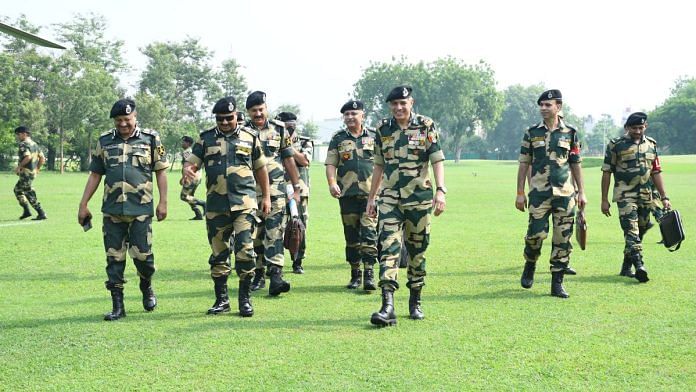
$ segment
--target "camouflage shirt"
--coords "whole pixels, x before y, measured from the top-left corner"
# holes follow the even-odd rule
[[[376,134],[374,129],[367,128],[363,128],[362,132],[358,137],[354,137],[348,129],[344,128],[335,133],[332,137],[328,149],[325,165],[335,166],[337,169],[337,181],[338,185],[341,190],[341,197],[352,196],[360,196],[367,197],[370,191],[374,164],[374,155]]]
[[[18,147],[18,154],[20,164],[25,157],[30,156],[31,158],[27,165],[22,168],[22,174],[36,174],[39,158],[43,156],[43,153],[37,143],[33,141],[30,137],[26,137],[24,141],[19,142]]]
[[[638,143],[634,143],[629,135],[611,139],[607,146],[603,164],[601,170],[605,172],[609,172],[614,174],[613,202],[623,201],[639,203],[648,203],[652,201],[653,195],[653,187],[651,179],[652,174],[661,172],[656,142],[652,137],[644,136]]]
[[[132,135],[126,140],[121,138],[116,128],[106,132],[101,135],[93,152],[89,170],[100,175],[105,175],[102,212],[114,215],[153,215],[153,191],[152,172],[162,170],[169,167],[164,150],[157,132],[137,127]]]
[[[382,187],[380,195],[383,202],[392,203],[420,203],[431,200],[433,196],[432,185],[429,176],[429,162],[433,164],[444,160],[444,155],[438,142],[438,132],[432,119],[412,112],[407,129],[401,129],[394,118],[381,120],[376,132],[374,164],[384,168]]]
[[[271,197],[284,197],[286,193],[284,174],[283,159],[294,156],[295,152],[291,140],[286,130],[283,122],[276,120],[268,120],[262,129],[257,129],[250,120],[246,124],[258,133],[264,155],[267,159],[267,168],[269,176]],[[259,196],[261,195],[261,188],[257,185],[256,189]]]
[[[236,129],[226,134],[215,128],[206,131],[200,134],[200,138],[192,148],[192,154],[188,157],[187,161],[206,171],[207,202],[206,207],[207,211],[216,212],[223,212],[257,208],[256,196],[257,192],[254,171],[263,167],[267,162],[261,151],[261,145],[256,131],[239,125]]]
[[[190,147],[185,149],[181,152],[182,158],[182,162],[181,160],[182,168],[182,175],[185,162],[187,162],[192,153],[192,147]],[[190,185],[197,185],[200,183],[201,179],[201,172],[200,170],[196,172],[195,178]]]
[[[292,145],[295,151],[302,153],[307,159],[311,161],[313,153],[313,141],[309,138],[304,136],[300,136],[296,130],[290,137]],[[309,197],[310,188],[309,167],[307,166],[301,166],[297,165],[300,181],[300,193],[301,197]],[[285,180],[289,182],[290,179],[287,173],[285,173]]]
[[[575,128],[565,123],[559,118],[558,128],[552,131],[547,128],[543,121],[536,125],[532,126],[525,131],[522,141],[519,162],[531,164],[531,181],[529,198],[548,198],[554,196],[568,197],[574,195],[575,187],[569,164],[581,163],[579,140]]]

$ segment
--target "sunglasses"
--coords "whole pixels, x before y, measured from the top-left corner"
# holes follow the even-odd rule
[[[216,116],[215,118],[217,123],[224,123],[226,120],[229,124],[230,123],[234,120],[235,120],[235,116],[233,115],[229,116]]]

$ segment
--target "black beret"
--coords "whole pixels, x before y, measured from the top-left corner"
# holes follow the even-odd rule
[[[14,133],[16,134],[21,133],[25,133],[29,134],[31,133],[28,127],[24,126],[20,126],[16,128],[15,127]]]
[[[624,127],[626,127],[645,124],[647,121],[647,114],[646,114],[642,112],[636,112],[629,115],[625,123]]]
[[[189,136],[183,136],[181,139],[181,140],[190,144],[193,144],[194,142],[193,138]]]
[[[346,111],[351,110],[364,110],[364,105],[361,101],[357,100],[350,100],[344,104],[341,108],[340,111],[342,114]]]
[[[297,120],[297,116],[293,113],[289,112],[280,112],[275,118],[279,120],[285,122],[293,121]]]
[[[404,99],[410,97],[412,92],[412,86],[403,85],[402,86],[398,86],[392,89],[386,99],[386,103],[396,99]]]
[[[114,118],[118,116],[124,115],[128,115],[135,111],[136,105],[134,101],[131,99],[124,98],[126,99],[121,99],[116,102],[113,106],[110,113],[110,118]]]
[[[225,114],[234,113],[236,110],[236,99],[232,96],[227,96],[217,101],[213,108],[212,113],[217,114]]]
[[[241,111],[237,111],[237,119],[238,123],[243,122],[245,119],[245,113]]]
[[[254,106],[262,104],[266,102],[266,95],[264,92],[260,91],[254,91],[247,97],[246,102],[246,109],[248,109]]]
[[[562,96],[561,91],[556,89],[551,89],[553,90],[548,90],[543,92],[540,96],[537,101],[537,104],[540,105],[541,101],[554,99],[558,101],[562,101]]]

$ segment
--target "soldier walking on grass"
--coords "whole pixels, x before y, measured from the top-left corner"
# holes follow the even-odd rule
[[[14,188],[14,194],[23,210],[23,214],[18,218],[21,220],[31,216],[30,205],[35,209],[38,215],[31,220],[43,220],[47,218],[43,209],[37,199],[36,193],[32,186],[33,181],[39,173],[45,161],[44,155],[37,143],[32,140],[29,128],[21,126],[14,130],[16,138],[18,141],[18,150],[19,162],[14,172],[20,177]]]
[[[194,217],[189,220],[202,220],[206,205],[205,201],[195,198],[195,193],[201,181],[201,175],[198,171],[191,181],[184,176],[183,170],[188,158],[191,154],[194,141],[190,136],[183,136],[181,141],[182,153],[182,177],[180,183],[183,186],[180,194],[180,199],[188,204],[194,213]],[[201,206],[202,210],[197,207]]]

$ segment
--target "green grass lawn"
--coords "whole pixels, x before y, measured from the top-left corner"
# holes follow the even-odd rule
[[[655,390],[678,391],[696,389],[696,230],[696,156],[663,157],[664,178],[673,206],[683,213],[688,241],[674,254],[657,244],[660,232],[655,228],[646,235],[645,258],[651,280],[646,284],[618,276],[622,258],[623,241],[615,205],[611,219],[600,214],[600,170],[597,162],[584,172],[588,191],[588,250],[575,249],[570,261],[579,273],[566,279],[568,301],[549,296],[550,278],[546,265],[551,241],[546,240],[533,289],[525,290],[519,286],[527,215],[514,210],[516,162],[465,161],[447,165],[447,212],[433,220],[427,282],[423,292],[424,322],[408,320],[408,290],[396,292],[397,327],[374,329],[368,318],[380,305],[380,295],[343,289],[349,279],[337,201],[329,197],[320,163],[313,166],[306,275],[285,274],[293,289],[279,298],[268,298],[266,290],[253,296],[255,316],[244,320],[234,313],[211,317],[204,314],[215,299],[207,265],[209,251],[203,222],[187,220],[193,214],[179,198],[178,174],[170,176],[169,218],[154,225],[154,249],[158,271],[153,282],[160,304],[154,313],[143,312],[134,265],[128,260],[126,294],[127,318],[112,323],[101,320],[111,306],[109,293],[104,289],[105,272],[99,214],[102,187],[89,206],[96,216],[94,229],[85,233],[76,222],[77,207],[86,179],[85,173],[42,173],[34,184],[49,219],[40,223],[17,221],[21,212],[11,192],[17,178],[9,173],[0,173],[0,255],[0,390],[315,390]],[[405,284],[405,270],[398,279]]]

